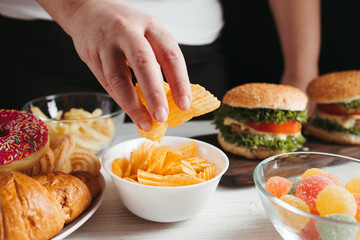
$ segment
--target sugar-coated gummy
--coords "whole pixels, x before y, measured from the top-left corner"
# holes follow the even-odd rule
[[[355,216],[355,218],[359,223],[360,221],[360,194],[353,193],[354,198],[357,204],[357,212]],[[359,228],[359,232],[360,234],[360,230]],[[360,238],[358,239],[360,240]]]
[[[327,172],[321,169],[317,168],[309,168],[311,169],[307,169],[303,174],[301,177],[301,179],[303,179],[310,176],[317,175],[322,175],[327,173]]]
[[[355,193],[360,194],[360,176],[358,177],[354,177],[352,178],[346,183],[345,188],[352,193]]]
[[[335,185],[331,185],[322,190],[318,195],[316,201],[316,208],[320,215],[321,216],[325,216],[331,214],[345,214],[349,215],[353,217],[356,215],[357,209],[357,205],[354,197],[349,191],[344,188]]]
[[[307,223],[309,220],[309,218],[293,212],[294,211],[290,210],[281,207],[279,210],[279,213],[284,224],[290,227],[296,231],[299,231],[304,228]],[[288,204],[301,210],[309,213],[311,211],[310,210],[307,204],[302,200],[295,196],[291,195],[285,195],[280,198],[280,199]]]
[[[283,177],[278,176],[274,176],[274,177],[269,178],[266,183],[265,188],[269,193],[275,197],[280,198],[284,195],[288,194],[290,190],[292,187],[292,182],[289,180]]]
[[[321,237],[316,228],[316,221],[318,221],[314,219],[310,219],[304,228],[300,231],[299,236],[300,236],[302,240],[322,240]]]
[[[322,175],[328,178],[336,185],[342,187],[344,187],[344,184],[343,183],[338,176],[337,176],[333,174],[327,173]]]
[[[355,239],[358,230],[358,226],[352,226],[348,224],[344,224],[337,222],[333,222],[322,220],[318,220],[316,223],[316,227],[322,239],[323,240],[351,240]],[[353,223],[357,221],[352,216],[345,214],[330,214],[325,217],[340,221],[352,222]]]
[[[325,188],[330,185],[334,185],[334,183],[328,178],[322,175],[312,175],[301,180],[298,184],[296,188],[296,196],[301,199],[307,203],[312,213],[316,213],[317,212],[316,208],[315,201],[319,192]]]

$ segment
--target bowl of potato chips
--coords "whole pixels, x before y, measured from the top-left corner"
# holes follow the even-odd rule
[[[28,102],[23,106],[23,110],[30,112],[37,116],[46,123],[49,129],[51,139],[63,135],[72,135],[75,140],[77,149],[83,149],[99,156],[105,149],[111,145],[120,128],[124,121],[125,113],[108,94],[95,92],[75,92],[73,93],[64,93],[46,96],[35,99]]]
[[[144,219],[157,222],[176,222],[188,219],[194,216],[204,209],[207,203],[213,195],[223,174],[225,173],[229,165],[229,161],[227,157],[221,150],[214,146],[198,140],[182,137],[165,136],[161,143],[151,141],[144,138],[138,138],[129,140],[115,145],[106,151],[102,156],[101,162],[103,167],[110,175],[120,197],[122,204],[132,213]]]

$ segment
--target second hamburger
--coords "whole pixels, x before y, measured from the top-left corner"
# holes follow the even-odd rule
[[[228,91],[224,96],[221,107],[215,113],[215,118],[214,122],[218,130],[219,128],[218,140],[223,149],[237,155],[240,155],[250,159],[262,159],[277,154],[294,151],[300,148],[306,140],[301,133],[302,123],[307,120],[307,113],[306,106],[308,101],[307,97],[301,90],[291,86],[266,83],[250,83],[238,86]]]
[[[308,95],[314,104],[314,108],[310,115],[308,123],[307,122],[305,131],[318,138],[328,142],[333,142],[345,144],[360,144],[360,71],[343,71],[325,74],[315,79],[308,85],[307,90]]]

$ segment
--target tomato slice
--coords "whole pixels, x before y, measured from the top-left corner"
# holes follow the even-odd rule
[[[258,131],[270,133],[279,134],[296,134],[300,132],[301,132],[301,123],[300,123],[295,120],[289,120],[289,121],[279,124],[277,124],[273,122],[267,122],[269,123],[264,122],[258,123],[254,123],[249,121],[248,120],[246,124],[252,128]]]
[[[344,116],[349,115],[360,115],[360,110],[353,109],[356,111],[349,113],[348,112],[348,111],[349,110],[338,107],[336,104],[317,104],[317,109],[322,112],[327,114],[334,115]]]

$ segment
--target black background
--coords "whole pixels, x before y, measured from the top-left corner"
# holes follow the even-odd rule
[[[225,45],[230,78],[229,82],[229,86],[236,86],[243,82],[279,82],[283,71],[283,60],[279,41],[275,25],[269,5],[267,0],[247,1],[240,1],[224,0],[223,5],[225,24],[223,32],[223,38]],[[320,55],[319,68],[320,74],[336,71],[358,69],[360,69],[360,1],[341,1],[327,0],[321,2],[321,17],[322,27],[321,34],[322,42]]]

